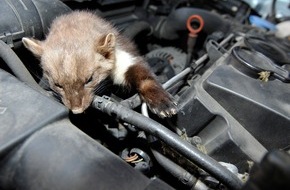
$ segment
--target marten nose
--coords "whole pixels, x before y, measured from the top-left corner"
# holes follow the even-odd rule
[[[91,102],[91,98],[89,97],[87,97],[87,95],[83,93],[80,93],[79,96],[75,96],[69,97],[67,103],[67,107],[71,110],[73,114],[79,114],[84,112],[89,106]]]
[[[73,113],[74,114],[79,114],[83,112],[85,110],[82,108],[74,108],[71,110]]]
[[[71,97],[69,101],[71,111],[75,114],[79,114],[83,112],[84,111],[83,98],[84,97],[77,96],[73,96],[75,97]]]

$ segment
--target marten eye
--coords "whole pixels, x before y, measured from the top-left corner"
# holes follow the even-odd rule
[[[58,83],[53,84],[58,88],[61,88],[62,90],[63,86]]]
[[[88,84],[93,81],[93,76],[89,77],[91,78],[88,78],[85,84]]]

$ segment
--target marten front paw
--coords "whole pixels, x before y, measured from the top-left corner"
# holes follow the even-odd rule
[[[162,89],[162,91],[158,90],[151,94],[146,94],[146,96],[143,96],[142,99],[144,100],[151,111],[153,113],[157,115],[162,118],[169,117],[170,117],[176,114],[178,110],[177,105],[172,96]]]
[[[161,102],[156,104],[147,104],[149,108],[151,111],[152,112],[162,118],[169,117],[171,117],[177,113],[177,104],[173,101],[161,100]]]

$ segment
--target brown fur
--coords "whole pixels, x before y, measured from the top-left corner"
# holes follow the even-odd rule
[[[132,87],[137,88],[137,89],[143,101],[147,102],[147,103],[152,111],[162,117],[175,115],[174,114],[176,113],[176,108],[175,104],[172,100],[171,96],[165,91],[163,90],[161,86],[155,79],[152,75],[150,71],[145,65],[141,63],[138,63],[130,67],[126,73],[126,80],[132,82],[129,84],[134,86]]]
[[[52,24],[48,35],[44,41],[40,41],[33,39],[23,38],[23,42],[26,47],[38,57],[40,57],[44,74],[48,80],[51,88],[61,95],[64,104],[75,113],[81,113],[89,106],[93,98],[94,88],[103,80],[109,76],[114,77],[112,74],[116,66],[116,56],[115,52],[116,48],[128,53],[138,62],[130,67],[124,75],[125,79],[124,83],[128,87],[133,87],[137,89],[143,99],[153,111],[163,117],[173,115],[176,111],[176,107],[168,93],[164,91],[160,85],[156,81],[148,68],[143,65],[144,60],[137,54],[135,46],[127,39],[121,36],[110,23],[98,17],[92,13],[80,11],[75,11],[69,14],[61,16],[55,20]]]

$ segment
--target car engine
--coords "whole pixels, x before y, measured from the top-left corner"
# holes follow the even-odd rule
[[[290,189],[290,42],[289,15],[276,16],[275,7],[278,1],[273,0],[271,12],[265,18],[245,1],[235,0],[146,0],[142,1],[126,0],[8,0],[0,2],[0,137],[0,189],[162,189],[194,189],[198,190],[213,189],[249,189],[253,190],[272,189]],[[22,37],[33,37],[39,39],[44,39],[54,18],[75,10],[88,10],[110,21],[124,35],[134,42],[161,84],[174,97],[178,105],[178,113],[171,118],[160,118],[151,112],[134,91],[125,91],[108,80],[103,81],[102,93],[96,95],[90,108],[82,114],[73,114],[54,96],[42,72],[38,59],[25,49],[21,41]],[[288,31],[280,27],[281,25],[288,26]],[[284,2],[289,12],[289,2]]]

